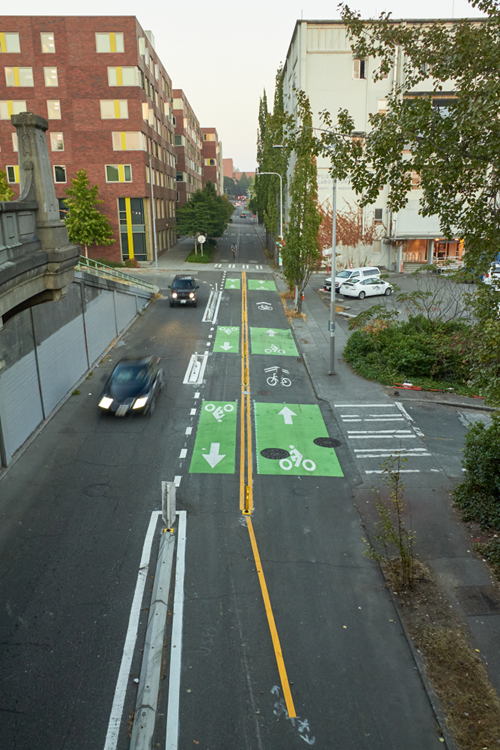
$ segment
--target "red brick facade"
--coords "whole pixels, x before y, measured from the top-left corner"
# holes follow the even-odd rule
[[[175,124],[176,179],[177,183],[177,201],[180,206],[186,203],[192,194],[202,188],[202,163],[201,150],[202,146],[200,124],[183,90],[174,88],[173,95],[173,109]]]
[[[158,254],[175,243],[175,159],[172,92],[171,81],[150,40],[135,17],[28,17],[2,16],[0,20],[0,59],[3,68],[0,72],[0,167],[16,178],[17,155],[12,137],[15,130],[9,121],[11,112],[24,108],[49,119],[48,143],[51,166],[65,168],[54,171],[56,183],[56,195],[62,199],[78,169],[86,169],[91,184],[98,184],[100,197],[105,201],[98,207],[108,218],[114,230],[115,243],[108,247],[92,247],[89,251],[92,257],[104,256],[114,260],[130,257],[146,260],[153,259],[150,165],[151,160],[156,219]],[[20,186],[10,179],[11,186],[18,196]],[[55,45],[55,52],[42,50],[42,43],[49,47]]]

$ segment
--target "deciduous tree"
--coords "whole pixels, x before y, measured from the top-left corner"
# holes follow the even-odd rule
[[[66,193],[69,197],[63,201],[68,210],[64,220],[68,229],[69,238],[72,243],[84,246],[85,256],[88,257],[88,247],[92,245],[108,246],[114,243],[113,230],[106,216],[100,213],[95,206],[104,202],[98,195],[98,184],[89,188],[89,180],[85,169],[80,169],[72,180],[72,186],[66,189]]]
[[[15,194],[13,190],[12,190],[7,182],[6,172],[0,169],[0,201],[11,201]]]
[[[178,234],[196,237],[200,234],[216,237],[222,236],[229,223],[234,208],[225,195],[218,196],[213,182],[208,181],[203,189],[195,192],[187,202],[177,210],[177,230]]]

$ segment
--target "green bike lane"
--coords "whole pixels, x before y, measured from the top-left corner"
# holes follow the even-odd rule
[[[252,400],[254,507],[252,518],[297,715],[295,722],[288,720],[263,608],[242,519],[231,522],[226,514],[237,514],[236,503],[240,429],[238,368],[241,358],[215,347],[210,368],[215,378],[209,398],[203,400],[191,465],[190,484],[196,483],[202,498],[213,481],[220,490],[214,508],[224,528],[224,560],[233,565],[234,585],[239,590],[238,607],[245,648],[241,654],[252,673],[253,702],[261,733],[251,746],[299,748],[307,744],[323,747],[353,747],[373,750],[399,749],[402,735],[410,750],[441,747],[434,728],[434,719],[395,613],[377,567],[364,556],[363,532],[352,499],[351,485],[358,475],[329,406],[315,398],[304,363],[296,349],[278,294],[270,289],[265,296],[259,279],[257,284],[248,286],[248,306],[250,337],[250,379]],[[195,727],[209,722],[208,708],[200,711],[190,702],[185,709]],[[227,387],[224,399],[215,383],[229,365],[234,375],[233,389]],[[228,652],[233,659],[233,633],[226,631]],[[234,305],[242,304],[239,292],[231,289]],[[240,554],[246,555],[251,567],[240,566]],[[221,528],[208,525],[216,538]],[[279,351],[266,352],[273,342]],[[204,565],[214,573],[212,560]],[[211,639],[221,647],[218,634]],[[228,659],[219,649],[217,658]]]

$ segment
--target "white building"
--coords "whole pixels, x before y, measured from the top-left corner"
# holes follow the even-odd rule
[[[297,21],[284,65],[284,103],[286,111],[296,114],[296,98],[294,89],[304,91],[309,98],[313,115],[313,127],[320,127],[319,113],[327,109],[334,122],[339,108],[346,108],[354,119],[356,132],[369,131],[369,113],[384,112],[386,105],[386,97],[401,80],[404,62],[401,50],[393,69],[385,79],[373,82],[373,72],[378,66],[372,58],[357,59],[352,52],[344,23],[340,21]],[[459,240],[447,241],[441,237],[438,218],[419,216],[419,200],[421,193],[416,175],[407,208],[394,215],[387,208],[387,189],[381,190],[378,202],[363,209],[362,222],[366,226],[377,225],[377,238],[371,244],[355,247],[337,246],[339,266],[372,264],[399,270],[401,262],[420,264],[431,263],[437,258],[461,256],[462,250]],[[327,170],[328,160],[318,159],[318,194],[320,205],[328,201],[332,206],[333,182]],[[347,181],[337,185],[337,216],[356,206],[356,195]],[[431,90],[427,80],[404,95],[411,97]],[[440,104],[444,105],[452,95],[452,82],[440,95]],[[288,184],[292,183],[294,159],[289,163]],[[405,22],[422,24],[422,20]]]

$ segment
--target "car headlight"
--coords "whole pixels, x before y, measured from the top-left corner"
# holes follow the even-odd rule
[[[148,400],[148,396],[145,397],[137,398],[133,406],[133,409],[138,409],[143,408],[146,404]]]
[[[192,293],[189,293],[189,298],[193,299],[195,296],[194,292],[190,292]]]
[[[99,407],[103,408],[104,409],[109,409],[114,399],[107,397],[104,396],[99,403]]]
[[[175,292],[172,293],[172,298],[177,298],[177,293]]]

